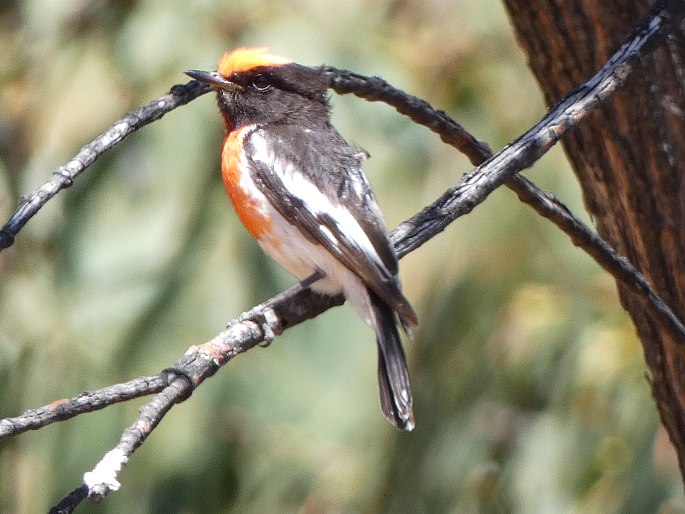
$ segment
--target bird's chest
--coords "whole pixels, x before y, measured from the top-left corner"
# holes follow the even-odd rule
[[[256,184],[249,168],[249,161],[243,151],[245,137],[249,134],[251,126],[230,133],[225,140],[222,161],[222,176],[225,188],[242,223],[265,251],[290,271],[302,279],[313,271],[309,262],[307,249],[312,245],[295,225],[278,211]]]
[[[225,188],[241,221],[254,238],[258,240],[269,233],[272,228],[272,221],[268,201],[264,195],[257,187],[252,178],[244,158],[243,146],[245,137],[248,132],[248,128],[244,128],[229,133],[224,142],[222,158],[222,177]]]
[[[263,250],[291,273],[300,279],[304,279],[318,269],[327,275],[327,279],[317,282],[317,289],[329,292],[337,292],[344,281],[339,275],[346,270],[333,256],[320,245],[307,238],[301,229],[294,224],[293,220],[287,219],[274,207],[255,183],[248,167],[248,160],[244,156],[243,149],[246,137],[250,131],[250,127],[230,132],[225,141],[222,158],[222,178],[227,192],[242,223],[259,243]]]

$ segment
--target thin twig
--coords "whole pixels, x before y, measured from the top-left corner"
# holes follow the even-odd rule
[[[71,514],[82,501],[88,497],[88,487],[84,484],[82,484],[72,491],[56,505],[50,509],[49,514]]]
[[[137,378],[127,382],[92,391],[84,392],[71,399],[57,400],[37,409],[28,410],[19,416],[0,420],[0,441],[27,431],[39,429],[54,422],[66,420],[81,414],[98,410],[114,404],[126,401],[161,391],[165,384],[159,376]]]
[[[69,162],[53,171],[51,179],[39,188],[22,197],[17,208],[9,220],[0,230],[0,251],[12,245],[17,234],[28,221],[32,217],[53,197],[63,189],[70,187],[78,176],[102,155],[122,141],[129,135],[144,126],[159,119],[172,110],[211,90],[207,85],[194,80],[184,85],[176,85],[166,94],[148,104],[126,114],[106,131],[84,146]]]

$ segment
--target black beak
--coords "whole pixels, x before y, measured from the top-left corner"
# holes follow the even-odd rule
[[[185,72],[185,74],[196,80],[206,83],[213,87],[221,89],[237,89],[237,85],[229,81],[217,72],[208,72],[196,70],[190,70]]]

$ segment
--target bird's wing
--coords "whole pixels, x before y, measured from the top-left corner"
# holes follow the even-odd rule
[[[361,169],[362,152],[352,148],[332,129],[316,131],[287,126],[279,126],[266,129],[255,129],[245,139],[254,172],[253,180],[276,209],[288,220],[302,230],[306,237],[327,249],[344,265],[355,272],[366,285],[387,302],[410,325],[416,325],[416,315],[401,291],[397,277],[398,269],[397,259],[387,235],[381,214],[372,191]]]

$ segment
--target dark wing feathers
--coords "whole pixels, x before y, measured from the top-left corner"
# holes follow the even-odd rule
[[[254,146],[246,154],[255,156],[251,163],[255,172],[253,179],[262,192],[283,216],[300,227],[310,240],[322,245],[346,266],[354,271],[367,286],[387,302],[399,315],[405,325],[417,325],[416,313],[401,292],[397,276],[398,264],[373,193],[361,169],[362,153],[348,145],[333,128],[307,131],[290,125],[270,125],[268,131],[257,128],[246,137],[245,144]],[[292,177],[298,172],[316,187],[333,207],[344,205],[368,239],[368,243],[344,226],[345,220],[340,211],[323,209],[312,193],[303,190],[293,191],[303,185],[293,186],[301,177]],[[325,227],[333,235],[331,239],[321,227]]]

